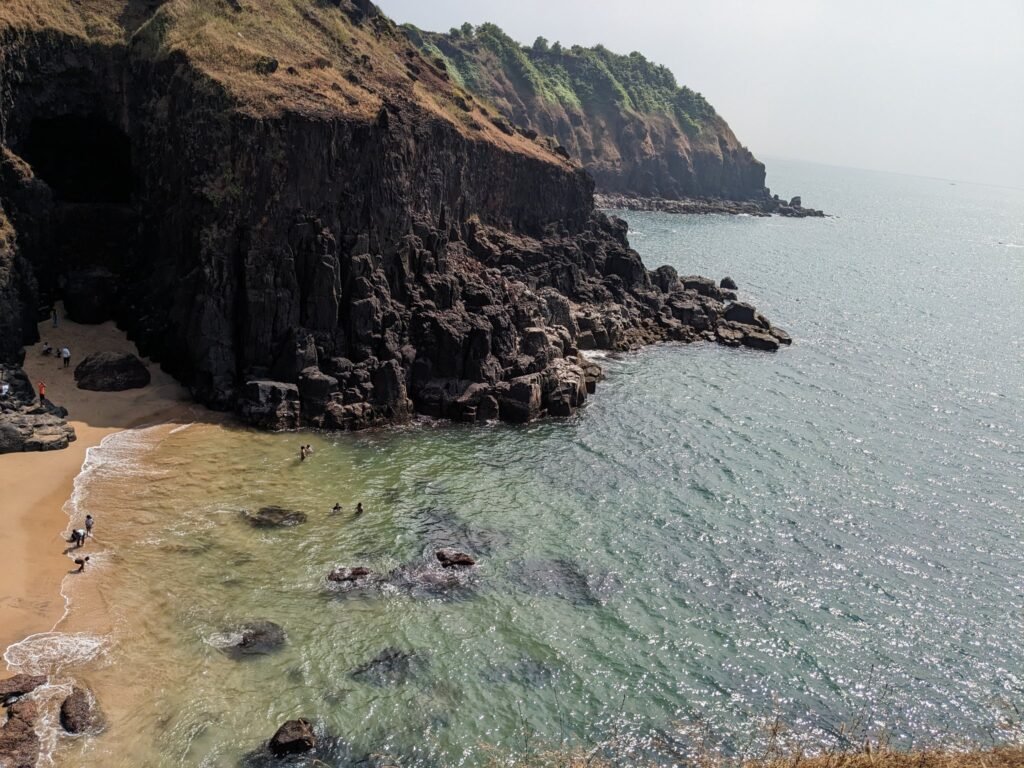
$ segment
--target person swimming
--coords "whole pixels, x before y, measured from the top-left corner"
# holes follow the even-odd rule
[[[342,511],[342,507],[340,503],[336,503],[333,507],[332,509],[332,513],[335,514],[340,514]]]
[[[361,502],[356,504],[357,505],[355,513],[357,516],[362,515],[364,511]]]

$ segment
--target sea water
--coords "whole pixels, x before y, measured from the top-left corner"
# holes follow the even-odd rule
[[[430,422],[358,434],[263,434],[223,423],[167,425],[114,435],[92,450],[68,508],[76,521],[90,511],[98,521],[89,570],[65,579],[70,614],[56,630],[8,649],[14,668],[53,674],[55,701],[73,679],[94,689],[109,725],[97,739],[60,737],[51,716],[45,729],[56,766],[236,766],[289,718],[306,716],[332,745],[331,762],[344,765],[373,753],[401,765],[481,765],[554,749],[595,750],[624,764],[673,762],[700,749],[735,754],[764,747],[766,723],[781,723],[792,742],[823,749],[881,736],[900,746],[998,742],[1018,738],[1024,683],[1024,191],[780,162],[769,180],[833,214],[830,219],[796,219],[621,213],[646,264],[737,280],[741,294],[794,336],[794,345],[774,354],[704,345],[667,345],[601,359],[608,377],[577,417],[522,426],[459,426]],[[381,572],[424,562],[443,544],[456,544],[480,558],[470,583],[449,593],[394,587],[339,593],[324,582],[332,567],[362,565]],[[240,622],[267,619],[284,626],[288,643],[276,654],[239,660],[222,648]],[[268,504],[304,511],[307,523],[279,530],[252,528],[240,514]],[[362,676],[353,672],[389,649],[399,661]],[[304,442],[316,450],[304,463],[297,456]]]

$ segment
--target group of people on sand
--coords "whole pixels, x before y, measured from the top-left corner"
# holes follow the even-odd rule
[[[87,538],[93,537],[94,518],[91,514],[87,514],[84,523],[84,527],[72,529],[71,537],[66,542],[74,545],[74,549],[79,549],[83,547]],[[86,565],[90,558],[89,556],[74,558],[74,563],[79,566],[75,572],[79,573],[84,571]]]
[[[51,347],[49,343],[43,342],[42,355],[47,356],[54,355],[58,357],[62,360],[62,366],[65,370],[70,367],[71,354],[70,349],[66,346],[56,349]],[[40,380],[37,384],[37,388],[41,404],[46,400],[46,385],[44,381]]]

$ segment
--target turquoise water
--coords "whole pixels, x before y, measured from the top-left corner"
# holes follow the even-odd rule
[[[759,744],[763,724],[780,718],[795,740],[821,748],[884,733],[899,746],[1018,739],[999,723],[1024,697],[1024,192],[776,161],[769,182],[835,215],[822,221],[626,213],[633,243],[649,265],[736,279],[742,295],[795,337],[793,347],[771,355],[708,345],[662,346],[603,360],[609,376],[585,410],[568,421],[476,428],[431,424],[357,435],[267,435],[210,424],[122,435],[91,454],[96,468],[80,481],[74,514],[96,513],[101,546],[90,579],[72,582],[69,635],[102,640],[104,651],[60,664],[32,645],[11,650],[26,668],[57,664],[61,673],[89,679],[109,713],[112,726],[102,738],[60,744],[58,765],[235,765],[289,717],[306,716],[338,741],[332,765],[379,751],[410,765],[476,765],[560,745],[598,750],[630,765],[643,758],[670,764],[702,741],[734,755]],[[365,565],[381,571],[426,561],[439,544],[458,544],[481,557],[477,573],[453,591],[387,589],[338,594],[322,578],[334,565]],[[233,622],[266,618],[285,626],[289,644],[275,655],[239,663],[216,647]],[[307,524],[281,531],[257,531],[242,523],[237,510],[273,503],[308,512]],[[412,655],[392,674],[352,675],[354,670],[389,647]],[[314,442],[316,454],[304,465],[295,458],[301,442]]]

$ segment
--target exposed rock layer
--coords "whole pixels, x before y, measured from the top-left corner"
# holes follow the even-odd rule
[[[725,302],[732,298],[710,282],[680,280],[671,268],[648,271],[628,244],[626,224],[594,211],[591,177],[539,143],[495,126],[484,109],[369,5],[254,1],[238,8],[180,0],[157,5],[120,0],[70,10],[46,24],[17,12],[27,0],[14,0],[0,15],[0,139],[5,144],[0,202],[10,219],[0,232],[0,329],[27,342],[35,328],[24,319],[56,298],[91,295],[102,286],[103,302],[81,302],[82,319],[102,320],[107,309],[146,354],[189,386],[199,401],[234,410],[260,428],[359,428],[406,419],[414,412],[468,421],[499,418],[520,423],[543,415],[569,416],[593,392],[601,370],[580,356],[581,349],[624,349],[663,340],[759,344],[771,327],[725,325]],[[188,37],[234,28],[265,50],[251,62],[211,55],[225,40]],[[286,48],[262,31],[273,26],[303,37],[304,48]],[[110,6],[105,27],[88,26],[85,15]],[[205,13],[217,16],[219,26],[190,24]],[[336,28],[346,29],[346,40],[323,37]],[[97,38],[88,29],[123,30]],[[19,350],[11,344],[0,352],[15,359]],[[63,151],[61,164],[46,160]]]

